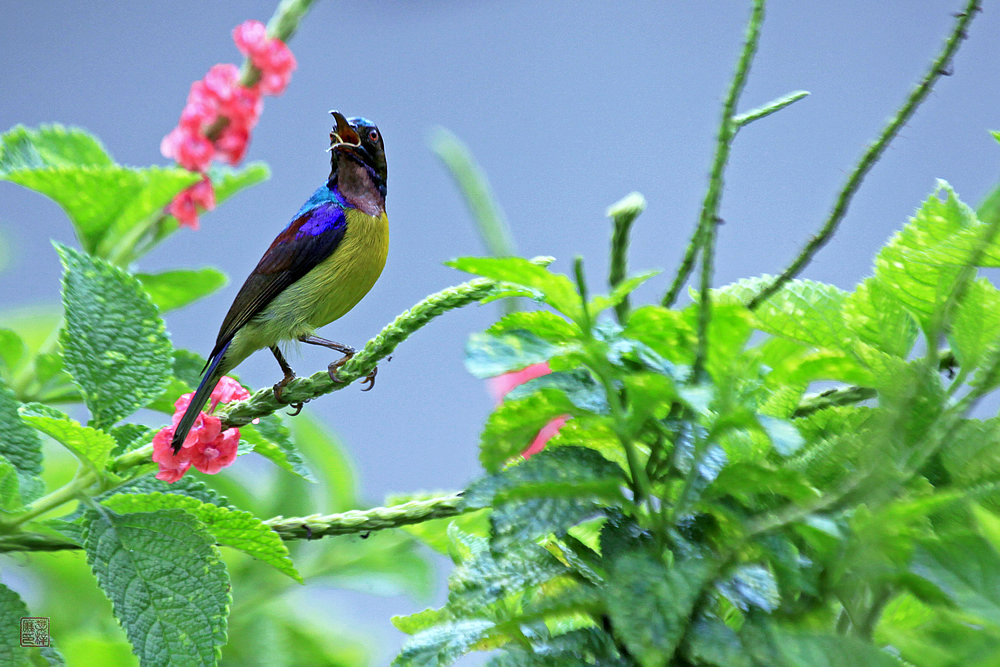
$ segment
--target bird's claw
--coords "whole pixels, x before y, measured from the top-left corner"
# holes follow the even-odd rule
[[[331,363],[328,367],[328,374],[332,381],[339,384],[345,382],[339,378],[338,371],[344,364],[354,356],[353,353],[346,354],[340,359]],[[368,387],[363,387],[361,391],[369,391],[374,387],[375,379],[378,370],[376,366],[362,381],[362,385],[367,383]]]
[[[291,376],[287,376],[273,386],[272,388],[275,400],[279,403],[286,403],[282,398],[282,396],[285,386],[296,376],[292,375]],[[287,404],[294,409],[294,412],[288,412],[288,416],[296,416],[301,413],[305,403],[300,401],[299,402],[289,403]]]
[[[375,380],[378,370],[377,365],[362,381],[362,386],[367,382],[368,386],[362,388],[362,391],[369,391],[373,388],[375,384]]]

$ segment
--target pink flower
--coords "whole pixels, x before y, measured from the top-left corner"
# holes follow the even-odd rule
[[[215,474],[233,463],[236,457],[240,434],[236,427],[222,432],[220,419],[211,414],[219,403],[246,399],[250,395],[238,382],[228,377],[222,377],[211,394],[209,412],[200,412],[185,439],[180,450],[175,454],[171,446],[174,431],[194,396],[193,392],[180,396],[174,405],[175,412],[172,418],[172,425],[161,429],[153,438],[153,451],[152,460],[160,465],[156,478],[171,483],[180,479],[192,465],[205,474]]]
[[[232,464],[236,457],[239,440],[239,433],[237,429],[230,429],[215,439],[192,451],[191,456],[191,462],[195,468],[206,474],[216,474],[223,468]]]
[[[188,170],[204,173],[213,159],[226,162],[234,166],[241,162],[249,144],[251,133],[262,113],[262,95],[278,95],[284,91],[296,66],[294,55],[282,40],[267,37],[266,27],[258,21],[247,21],[233,29],[233,38],[239,50],[246,55],[260,72],[260,82],[252,86],[240,85],[240,69],[231,63],[213,65],[202,79],[192,84],[178,124],[161,142],[161,153]],[[206,190],[186,190],[178,194],[168,208],[168,212],[179,220],[182,225],[197,229],[198,207],[208,211],[214,208],[214,197],[209,183]]]
[[[203,180],[187,188],[177,195],[168,207],[167,211],[176,218],[182,226],[198,229],[198,217],[199,209],[209,211],[215,209],[215,201],[214,190],[210,181],[206,175]]]
[[[488,379],[489,389],[498,403],[502,401],[504,396],[516,387],[530,380],[549,374],[551,369],[547,361],[530,365],[518,371],[514,371]],[[521,454],[526,459],[542,450],[550,439],[555,436],[568,419],[570,415],[562,415],[554,418],[541,428],[531,443]]]
[[[164,137],[161,143],[161,152],[165,157],[172,158],[183,167],[191,171],[204,171],[210,163],[214,154],[214,147],[209,140],[184,126],[178,126]]]

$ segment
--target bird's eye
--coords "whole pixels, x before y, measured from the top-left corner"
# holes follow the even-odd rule
[[[368,133],[368,137],[370,141],[374,143],[378,141],[379,137],[378,131],[374,129],[370,129]]]

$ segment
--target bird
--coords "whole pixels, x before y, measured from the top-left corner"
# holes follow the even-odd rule
[[[270,348],[285,377],[272,387],[276,398],[280,403],[283,388],[296,376],[277,345],[283,341],[296,341],[326,347],[344,355],[327,367],[332,380],[337,381],[336,370],[356,352],[352,347],[316,336],[314,331],[345,315],[370,291],[382,272],[388,255],[389,231],[385,205],[387,170],[382,136],[375,123],[363,117],[348,118],[333,109],[335,124],[330,133],[331,172],[325,184],[319,187],[278,234],[241,287],[223,321],[214,346],[202,371],[201,382],[175,429],[170,446],[178,454],[192,426],[219,380],[257,349]],[[365,378],[366,390],[373,388],[377,367]],[[301,411],[301,402],[292,406]]]

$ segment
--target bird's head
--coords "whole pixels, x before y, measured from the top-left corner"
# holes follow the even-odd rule
[[[382,136],[376,125],[371,121],[362,117],[347,118],[337,110],[331,111],[336,123],[330,133],[332,170],[336,172],[341,160],[350,159],[368,168],[380,189],[384,192],[387,175],[387,169]]]

